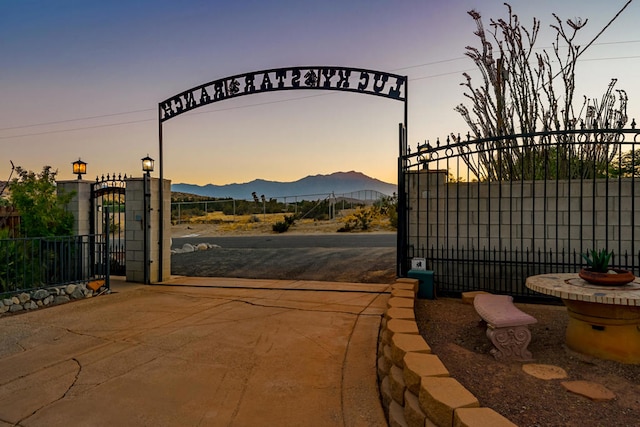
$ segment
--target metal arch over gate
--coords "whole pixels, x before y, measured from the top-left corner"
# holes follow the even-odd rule
[[[178,94],[164,101],[159,104],[159,119],[161,123],[178,115],[204,105],[240,96],[265,92],[300,89],[315,89],[345,91],[380,96],[406,102],[407,96],[407,77],[379,71],[355,68],[320,66],[271,69],[241,74],[220,79],[203,84]]]
[[[160,183],[164,182],[163,167],[163,123],[181,114],[205,105],[245,95],[286,90],[330,90],[365,94],[383,97],[404,102],[404,123],[400,124],[399,140],[398,173],[398,195],[398,207],[405,207],[406,201],[402,157],[407,154],[408,104],[408,80],[406,76],[368,69],[334,66],[299,66],[293,67],[270,69],[240,74],[212,81],[182,92],[163,101],[158,104],[159,139],[159,173]],[[397,271],[400,276],[405,260],[400,258],[406,234],[404,229],[407,225],[403,220],[406,215],[399,215],[397,251]],[[159,188],[159,245],[163,243],[163,184]],[[162,281],[163,262],[161,255],[158,261],[159,281]]]

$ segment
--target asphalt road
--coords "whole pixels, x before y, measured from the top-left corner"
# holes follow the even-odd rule
[[[256,249],[267,248],[273,249],[294,248],[394,248],[396,247],[396,233],[370,233],[364,234],[340,233],[338,234],[292,234],[244,236],[225,236],[189,237],[173,238],[172,248],[181,248],[184,243],[194,244],[205,243],[215,244],[223,248],[252,248]]]
[[[275,235],[220,237],[193,237],[173,239],[173,248],[180,248],[185,243],[195,244],[203,242],[212,243],[220,247],[208,250],[173,254],[171,258],[171,274],[195,277],[222,277],[259,279],[304,280],[367,283],[393,283],[396,277],[396,235],[392,233],[371,234]]]

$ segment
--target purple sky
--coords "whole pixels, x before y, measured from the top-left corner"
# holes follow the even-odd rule
[[[465,46],[476,43],[474,23],[465,11],[476,9],[486,18],[507,16],[503,1],[416,1],[386,0],[269,2],[259,1],[166,1],[25,0],[0,2],[0,85],[3,94],[0,104],[0,180],[8,178],[11,160],[16,164],[38,172],[44,164],[59,169],[59,179],[72,179],[71,162],[80,157],[88,163],[88,179],[111,172],[141,175],[140,159],[148,154],[157,160],[157,103],[191,87],[231,75],[270,68],[310,65],[334,65],[381,70],[409,76],[409,145],[454,133],[466,133],[465,124],[453,108],[464,100],[461,73],[475,68],[463,55]],[[391,183],[396,181],[397,127],[403,116],[402,103],[367,95],[321,91],[290,91],[247,96],[202,107],[165,123],[164,175],[175,183],[218,184],[245,182],[258,178],[290,182],[308,175],[355,170]],[[578,96],[600,97],[612,77],[619,78],[618,86],[629,94],[629,116],[640,120],[640,83],[636,73],[640,64],[640,4],[632,3],[584,56],[578,67]],[[550,47],[552,12],[563,18],[590,18],[581,35],[582,44],[588,43],[627,1],[602,2],[574,0],[542,1],[512,1],[514,10],[526,24],[535,16],[542,20],[540,47]]]

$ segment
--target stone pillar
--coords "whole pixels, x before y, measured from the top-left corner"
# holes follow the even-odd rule
[[[144,226],[145,222],[145,199],[144,188],[145,184],[144,177],[127,179],[126,193],[125,220],[127,225],[125,230],[126,250],[126,275],[127,281],[145,283],[145,247],[149,253],[149,283],[157,282],[160,277],[160,261],[162,257],[162,280],[170,278],[170,248],[171,226],[170,216],[171,184],[170,180],[165,180],[163,189],[164,201],[163,207],[164,213],[164,224],[160,224],[159,211],[159,178],[150,178],[149,200],[150,210],[148,214],[149,224],[149,235],[145,234]],[[163,226],[163,243],[160,242],[160,230]],[[145,246],[145,236],[148,240]]]
[[[125,202],[125,232],[126,252],[125,256],[126,274],[127,281],[144,283],[144,236],[144,182],[143,178],[129,178],[126,183]]]
[[[65,207],[67,211],[72,213],[75,219],[72,230],[72,234],[78,236],[87,236],[91,234],[92,211],[91,188],[94,181],[86,180],[67,180],[56,182],[58,194],[63,193],[73,193],[74,195],[70,202]],[[83,270],[83,278],[88,280],[91,275],[91,258],[90,249],[88,244],[89,240],[86,238],[82,238],[83,246],[82,254]]]
[[[73,230],[73,234],[78,235],[87,235],[91,233],[91,223],[92,219],[91,204],[91,186],[94,181],[86,180],[67,180],[67,181],[57,181],[57,189],[59,193],[62,192],[68,193],[73,192],[75,193],[73,198],[67,206],[67,210],[73,214],[75,219]]]

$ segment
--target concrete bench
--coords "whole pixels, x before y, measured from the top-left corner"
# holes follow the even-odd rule
[[[531,334],[528,325],[538,322],[534,317],[519,310],[513,303],[513,297],[506,295],[479,294],[474,297],[474,308],[487,325],[486,335],[490,339],[494,346],[490,353],[498,360],[505,360],[509,359],[525,361],[532,360],[532,354],[528,351],[527,347],[531,340]]]

